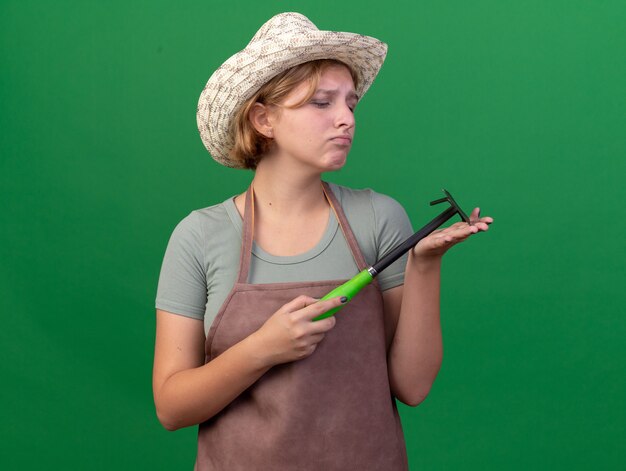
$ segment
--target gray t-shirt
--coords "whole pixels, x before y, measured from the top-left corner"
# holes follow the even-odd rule
[[[220,204],[193,211],[176,226],[169,241],[161,269],[156,298],[156,308],[177,314],[203,320],[206,333],[235,282],[238,274],[242,232],[242,219],[234,203],[233,197]],[[333,211],[331,210],[326,231],[316,246],[307,252],[294,256],[273,256],[254,243],[248,282],[255,284],[262,283],[309,281],[350,278],[359,272]],[[356,190],[329,184],[342,207],[367,263],[371,266],[390,250],[412,234],[412,227],[404,209],[393,198],[368,190]],[[377,278],[382,291],[403,284],[406,255],[382,272]]]

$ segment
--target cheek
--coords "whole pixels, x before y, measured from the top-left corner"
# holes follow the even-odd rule
[[[290,130],[291,131],[290,140],[296,143],[305,144],[310,144],[315,142],[321,135],[322,129],[320,126],[316,126],[312,123],[300,123],[297,125],[292,127]]]

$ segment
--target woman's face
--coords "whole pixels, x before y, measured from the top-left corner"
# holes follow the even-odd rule
[[[288,108],[303,100],[309,89],[309,83],[300,84],[286,97],[279,110],[270,116],[275,146],[272,158],[287,159],[292,163],[322,172],[340,169],[345,163],[347,155],[351,147],[355,129],[354,109],[358,101],[351,74],[345,66],[333,65],[323,71],[317,88],[309,101],[296,108]]]

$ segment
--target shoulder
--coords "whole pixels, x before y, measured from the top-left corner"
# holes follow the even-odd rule
[[[347,215],[351,213],[357,212],[363,215],[369,213],[370,217],[375,221],[382,219],[390,219],[394,220],[401,219],[408,219],[405,211],[401,204],[391,197],[368,188],[362,189],[355,189],[330,183],[329,186],[338,199]]]
[[[231,218],[228,211],[226,201],[215,205],[191,211],[188,215],[178,222],[174,230],[173,234],[199,237],[203,237],[205,234],[226,229],[231,222]]]
[[[228,242],[240,240],[241,222],[234,220],[238,214],[235,209],[228,210],[228,201],[211,206],[194,210],[177,223],[171,234],[168,245],[171,251],[193,257],[206,262],[206,257],[212,258],[215,253],[230,247]],[[231,199],[231,204],[234,209],[234,204]]]

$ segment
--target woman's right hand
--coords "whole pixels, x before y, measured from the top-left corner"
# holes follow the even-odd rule
[[[334,316],[313,322],[314,318],[342,304],[342,298],[338,297],[323,301],[308,296],[302,295],[284,305],[273,314],[264,324],[261,328],[252,335],[259,346],[259,353],[266,366],[272,366],[305,358],[312,354],[327,332],[333,328],[336,322]]]
[[[275,365],[304,358],[311,355],[324,336],[335,324],[334,316],[313,323],[313,318],[341,304],[340,297],[322,301],[306,296],[300,296],[282,307],[269,318],[261,328],[205,364],[204,359],[205,334],[202,321],[157,309],[157,325],[153,379],[155,403],[159,420],[169,431],[205,422],[225,407]]]

